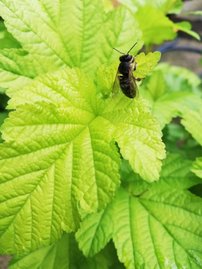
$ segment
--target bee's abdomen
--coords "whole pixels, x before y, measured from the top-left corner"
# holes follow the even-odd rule
[[[134,98],[136,94],[136,92],[128,76],[121,75],[123,76],[119,76],[119,81],[122,92],[128,97],[130,98]]]

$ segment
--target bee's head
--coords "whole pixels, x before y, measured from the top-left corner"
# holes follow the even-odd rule
[[[113,49],[122,54],[124,55],[119,58],[120,62],[126,62],[130,63],[128,62],[133,63],[135,61],[133,56],[129,54],[132,49],[136,46],[137,42],[129,49],[129,50],[125,55],[124,53],[120,51],[115,48],[113,48]]]
[[[133,62],[134,61],[134,57],[132,55],[126,54],[122,56],[121,55],[119,59],[120,61],[121,62]]]

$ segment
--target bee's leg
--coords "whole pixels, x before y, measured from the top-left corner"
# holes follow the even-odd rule
[[[134,62],[133,72],[134,71],[135,71],[137,66],[136,62]]]

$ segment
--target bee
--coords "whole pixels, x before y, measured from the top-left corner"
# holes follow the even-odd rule
[[[120,51],[115,48],[112,48],[115,50],[122,54],[124,54],[118,59],[120,60],[120,64],[119,64],[117,73],[113,88],[114,88],[117,80],[118,80],[120,88],[125,95],[130,98],[135,98],[138,92],[138,90],[136,82],[139,79],[136,79],[133,75],[133,71],[137,70],[136,69],[136,66],[135,57],[129,54],[132,49],[136,46],[137,42],[130,48],[130,49],[126,54]]]

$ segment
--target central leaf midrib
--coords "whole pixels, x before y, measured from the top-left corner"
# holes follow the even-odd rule
[[[133,212],[132,203],[133,201],[131,200],[138,201],[130,196],[128,196],[128,205],[129,224],[130,234],[132,249],[133,262],[134,266],[138,268],[138,264],[136,263],[135,246],[137,242],[137,241],[133,240],[135,239],[135,235],[133,227],[133,222],[135,219],[135,217],[133,218],[133,214],[135,216],[135,214]]]

